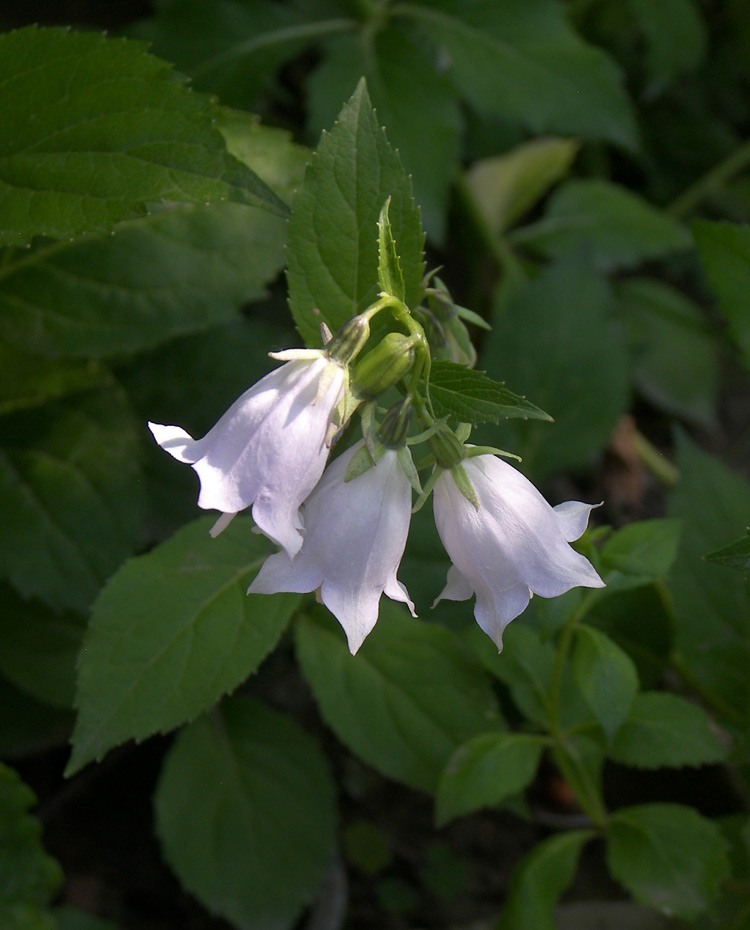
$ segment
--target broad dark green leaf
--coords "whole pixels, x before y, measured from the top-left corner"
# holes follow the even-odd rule
[[[705,712],[697,705],[677,695],[657,692],[647,692],[636,695],[629,716],[616,734],[608,754],[618,762],[640,768],[649,769],[665,766],[693,766],[721,762],[727,757],[727,751],[721,744]]]
[[[407,305],[414,307],[420,301],[423,273],[422,247],[424,238],[417,209],[412,198],[410,183],[396,152],[389,145],[372,109],[363,81],[341,113],[332,131],[323,137],[293,203],[293,215],[288,227],[288,273],[290,307],[299,330],[307,344],[320,345],[320,322],[326,322],[333,331],[376,299],[378,291],[378,217],[386,199],[390,197],[389,215],[394,239],[401,259]]]
[[[569,180],[550,197],[543,220],[517,230],[511,235],[511,239],[550,257],[560,256],[584,246],[591,251],[599,268],[606,270],[633,266],[650,259],[689,249],[691,245],[690,235],[685,227],[648,203],[638,195],[610,182],[601,180]]]
[[[1,585],[0,592],[3,608],[0,612],[0,669],[9,681],[40,700],[62,707],[72,707],[75,687],[75,671],[76,661],[86,623],[83,617],[70,613],[63,614],[52,611],[36,601],[24,601],[8,585]]]
[[[744,358],[745,364],[750,368],[750,312],[747,296],[750,291],[750,228],[730,223],[696,219],[691,226],[701,259],[711,285],[719,300],[719,308],[729,322],[730,331]]]
[[[750,718],[750,580],[730,568],[706,561],[705,555],[744,532],[750,510],[750,486],[718,461],[680,436],[678,440],[678,465],[681,477],[670,501],[670,514],[683,520],[683,529],[678,557],[668,579],[673,602],[675,647],[678,661],[684,664],[691,678],[710,702],[731,720],[746,725]]]
[[[438,784],[436,798],[436,822],[443,825],[454,818],[483,807],[494,806],[525,788],[535,776],[545,743],[544,738],[530,734],[510,733],[488,733],[478,735],[461,746],[450,757]]]
[[[456,174],[459,155],[462,118],[455,89],[442,69],[435,67],[419,34],[392,21],[373,35],[361,31],[329,41],[325,47],[325,57],[309,80],[309,124],[315,134],[331,125],[339,110],[343,98],[364,74],[379,123],[385,127],[390,142],[397,150],[412,179],[414,195],[430,238],[438,244],[444,240],[450,186]]]
[[[680,521],[672,519],[651,519],[629,524],[617,531],[605,542],[600,551],[601,566],[607,586],[607,593],[652,583],[666,574],[676,558],[681,529]]]
[[[32,251],[10,258],[0,274],[0,333],[31,352],[60,356],[103,357],[138,352],[185,333],[205,330],[236,315],[238,307],[263,296],[264,288],[284,266],[285,220],[233,203],[204,206],[184,205],[151,212],[149,216],[119,226],[114,236],[80,242],[44,243]],[[287,133],[260,126],[248,116],[222,111],[221,126],[238,158],[262,173],[285,197],[301,182],[307,151],[292,143]]]
[[[655,908],[668,915],[690,920],[707,910],[718,891],[719,884],[728,874],[727,845],[717,825],[697,813],[694,809],[676,804],[660,804],[656,803],[620,809],[612,815],[607,840],[607,862],[612,875],[640,902]]]
[[[37,411],[20,411],[0,423],[0,441],[6,448],[0,455],[0,571],[24,597],[37,597],[55,610],[68,608],[86,612],[102,584],[125,558],[133,553],[140,539],[143,502],[138,440],[132,416],[119,391],[107,390],[50,404]]]
[[[648,94],[652,95],[661,91],[677,77],[687,71],[697,68],[705,55],[707,44],[707,32],[699,6],[694,0],[627,0],[647,43],[646,63],[649,76]]]
[[[96,601],[80,658],[76,705],[79,711],[68,770],[69,774],[128,739],[141,740],[157,732],[165,732],[197,716],[253,673],[280,637],[299,599],[294,595],[246,596],[246,589],[272,547],[265,538],[253,533],[250,519],[239,517],[214,540],[208,534],[215,519],[207,516],[184,527],[176,535],[147,554],[130,560],[115,574]]]
[[[35,796],[13,769],[0,764],[0,883],[0,925],[5,930],[46,930],[52,926],[48,907],[62,881],[62,873],[57,863],[44,850],[41,839],[41,824],[27,812],[36,802]]]
[[[605,634],[587,625],[580,625],[577,629],[572,664],[574,677],[593,714],[602,726],[610,742],[629,715],[638,687],[638,677],[634,664],[627,654]]]
[[[53,360],[24,352],[16,346],[0,342],[0,415],[25,408],[37,406],[70,394],[112,384],[112,377],[108,370],[97,362],[86,360]]]
[[[479,363],[493,379],[503,380],[530,397],[556,421],[552,424],[538,422],[520,423],[517,419],[501,426],[495,439],[485,435],[482,440],[523,456],[523,469],[537,481],[566,469],[587,466],[600,454],[628,400],[628,361],[622,338],[611,316],[612,301],[609,286],[582,253],[548,266],[496,315]]]
[[[377,625],[355,657],[349,654],[343,634],[329,617],[311,617],[297,626],[297,650],[303,673],[310,684],[324,718],[340,739],[359,757],[385,775],[424,790],[433,791],[448,760],[459,745],[479,733],[497,728],[500,716],[489,681],[478,662],[455,635],[438,626],[408,618],[401,609],[383,601]]]
[[[530,402],[506,389],[503,384],[495,381],[482,373],[450,361],[436,361],[431,365],[430,378],[430,394],[437,416],[450,416],[460,421],[475,424],[486,422],[496,423],[502,418],[514,418],[552,420],[550,416]]]
[[[238,0],[157,0],[153,16],[128,27],[128,34],[152,43],[155,53],[172,62],[182,71],[190,76],[198,88],[219,96],[224,103],[256,111],[259,95],[272,88],[278,69],[289,59],[294,57],[321,34],[336,30],[335,24],[329,29],[314,22],[307,24],[301,19],[293,5],[266,0],[253,0],[249,3]],[[350,29],[357,24],[352,19]]]
[[[166,859],[184,886],[210,909],[243,930],[287,930],[295,925],[301,910],[312,898],[333,856],[335,824],[334,792],[325,761],[315,741],[287,716],[246,698],[238,697],[223,701],[214,718],[202,717],[180,732],[166,758],[155,796],[156,828]]]
[[[63,239],[88,233],[105,233],[117,222],[146,213],[149,204],[170,201],[204,202],[222,200],[265,206],[284,216],[286,207],[251,170],[227,153],[221,134],[213,127],[211,101],[189,91],[183,79],[167,63],[148,54],[142,44],[99,34],[30,27],[0,35],[0,80],[3,90],[0,112],[0,245],[24,245],[37,235]]]
[[[640,392],[659,408],[694,422],[709,426],[714,423],[719,381],[719,345],[715,334],[709,328],[706,316],[698,306],[674,288],[658,280],[646,278],[630,278],[615,284],[619,312],[628,341],[634,365],[634,380]]]
[[[534,139],[520,145],[503,155],[487,158],[474,163],[465,175],[465,181],[472,196],[476,208],[491,230],[497,234],[501,233],[528,210],[556,183],[566,175],[579,148],[577,140],[550,137]]]
[[[550,837],[537,844],[515,869],[497,930],[555,930],[553,912],[560,896],[573,879],[582,847],[596,835],[591,830],[571,830]]]
[[[561,6],[549,0],[479,0],[470,4],[457,0],[434,0],[399,5],[398,15],[416,21],[437,44],[448,64],[449,73],[467,99],[482,113],[516,120],[536,133],[553,132],[608,140],[634,150],[638,144],[633,112],[616,65],[600,50],[583,42],[569,26]]]
[[[750,570],[750,532],[745,536],[704,556],[707,560],[732,567],[742,571],[746,571]]]

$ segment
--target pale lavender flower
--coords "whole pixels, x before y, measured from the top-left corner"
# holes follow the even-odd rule
[[[248,589],[248,593],[307,592],[319,589],[321,602],[334,614],[345,631],[351,653],[355,654],[377,621],[381,594],[407,604],[414,617],[414,606],[405,587],[397,580],[397,570],[404,551],[411,517],[411,486],[399,463],[396,450],[387,449],[374,466],[348,481],[344,481],[349,461],[361,446],[361,441],[345,452],[329,466],[303,507],[305,529],[303,547],[293,559],[284,551],[269,556]]]
[[[334,412],[344,396],[347,383],[346,369],[321,350],[294,349],[272,354],[287,363],[269,373],[238,398],[205,436],[197,441],[180,427],[148,423],[158,444],[177,460],[191,465],[198,474],[201,486],[198,504],[201,508],[221,511],[223,515],[212,530],[212,536],[221,532],[236,513],[251,506],[253,519],[262,532],[293,556],[302,546],[302,522],[298,509],[320,479],[329,454],[329,444],[336,427],[331,425]]]
[[[584,534],[593,505],[570,501],[552,508],[529,480],[510,465],[493,455],[484,454],[464,459],[461,464],[475,492],[477,507],[462,493],[449,469],[439,475],[434,490],[434,514],[439,535],[453,564],[449,570],[446,587],[437,599],[464,600],[476,594],[475,619],[501,650],[504,627],[527,607],[532,593],[545,597],[555,597],[576,586],[603,587],[604,583],[588,560],[567,544]]]

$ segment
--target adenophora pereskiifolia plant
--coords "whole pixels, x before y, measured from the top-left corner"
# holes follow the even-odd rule
[[[463,600],[476,593],[475,619],[501,649],[503,628],[525,609],[532,594],[551,598],[576,586],[601,587],[604,583],[588,560],[568,545],[584,533],[592,505],[568,502],[553,509],[523,475],[495,455],[498,450],[466,446],[467,428],[448,426],[449,417],[437,418],[430,397],[432,360],[445,352],[445,327],[431,326],[426,333],[420,322],[435,315],[420,308],[413,314],[400,297],[383,288],[377,301],[345,324],[321,350],[301,349],[272,354],[286,363],[245,392],[202,440],[195,441],[179,427],[148,424],[160,445],[174,457],[193,466],[201,480],[200,506],[224,512],[214,531],[220,531],[236,512],[251,505],[256,527],[283,549],[267,559],[247,593],[316,592],[345,630],[350,650],[354,654],[377,622],[381,594],[405,603],[416,617],[407,589],[396,577],[409,530],[412,486],[420,496],[419,507],[434,489],[434,512],[439,535],[453,563],[441,599]],[[323,473],[332,442],[357,411],[361,414],[362,439],[339,455]],[[394,326],[353,366],[369,335],[371,318],[388,310]],[[432,453],[421,465],[433,471],[423,490],[408,447],[426,441]],[[406,395],[380,422],[377,399],[396,386]],[[475,353],[463,351],[462,364],[446,363],[467,371]],[[435,290],[426,279],[423,292],[434,306]],[[381,236],[390,229],[385,207],[381,215]],[[443,323],[464,328],[455,311]],[[453,304],[442,284],[439,306]],[[422,432],[408,436],[413,419]]]

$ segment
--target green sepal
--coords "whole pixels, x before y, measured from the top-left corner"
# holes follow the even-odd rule
[[[389,210],[391,199],[390,194],[385,201],[378,217],[378,282],[381,288],[381,295],[394,297],[403,303],[406,299],[406,292],[403,273],[393,234],[389,216]]]
[[[459,490],[463,495],[474,507],[478,512],[479,508],[479,502],[472,484],[465,471],[462,465],[458,463],[451,468],[451,474],[454,481]]]

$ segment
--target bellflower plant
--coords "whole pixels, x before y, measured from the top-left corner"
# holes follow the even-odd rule
[[[527,607],[532,593],[545,597],[557,596],[576,586],[603,587],[604,583],[589,561],[567,544],[579,538],[585,531],[593,505],[570,501],[552,508],[531,482],[512,466],[490,453],[464,459],[460,465],[474,492],[475,500],[470,500],[452,468],[442,471],[434,486],[434,516],[439,535],[452,561],[446,585],[438,599],[463,600],[476,594],[475,617],[479,625],[493,640],[500,651],[504,628]]]
[[[293,556],[302,546],[300,506],[319,480],[327,461],[332,433],[337,428],[332,416],[346,393],[347,368],[324,350],[293,349],[271,355],[286,363],[269,373],[239,397],[205,436],[196,441],[181,427],[149,423],[149,427],[158,444],[177,460],[191,465],[198,474],[201,485],[198,506],[218,510],[224,513],[212,530],[212,535],[218,535],[238,512],[251,506],[257,528]]]
[[[318,485],[303,506],[305,529],[303,547],[293,559],[284,550],[269,557],[248,589],[248,593],[307,592],[319,589],[321,602],[335,615],[345,632],[351,653],[355,654],[377,621],[381,594],[404,603],[415,617],[414,605],[405,587],[397,580],[397,570],[405,548],[411,515],[411,488],[395,449],[385,449],[376,464],[347,481],[347,470],[353,457],[364,446],[361,440],[329,465]]]

